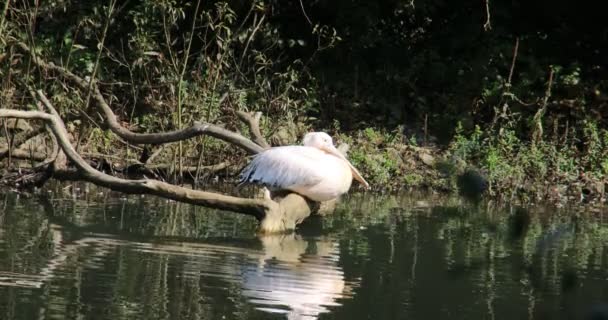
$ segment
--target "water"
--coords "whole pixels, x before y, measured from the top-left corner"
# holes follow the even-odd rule
[[[10,194],[0,196],[0,319],[591,319],[591,313],[608,318],[607,225],[604,211],[587,208],[519,207],[499,207],[491,203],[471,204],[455,198],[400,196],[351,196],[343,201],[333,216],[310,219],[293,235],[258,237],[255,232],[256,222],[249,217],[223,213],[147,197],[122,198],[97,193],[75,199],[65,192],[25,198]]]

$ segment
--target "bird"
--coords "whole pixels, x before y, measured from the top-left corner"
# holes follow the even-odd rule
[[[239,179],[239,185],[247,183],[262,185],[274,191],[291,191],[317,202],[329,201],[337,198],[348,191],[351,186],[353,178],[363,185],[366,189],[370,187],[368,183],[350,162],[334,145],[331,136],[324,132],[309,132],[303,138],[302,145],[283,146],[273,147],[263,151],[254,156],[252,160],[241,172]]]

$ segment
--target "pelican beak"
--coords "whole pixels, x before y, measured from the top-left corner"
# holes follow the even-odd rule
[[[350,162],[339,150],[332,145],[327,145],[329,146],[324,146],[322,149],[327,152],[342,159],[347,162],[347,163],[351,169],[352,174],[354,179],[361,183],[365,188],[365,189],[369,189],[370,186],[369,186],[368,182],[364,179],[360,173]]]

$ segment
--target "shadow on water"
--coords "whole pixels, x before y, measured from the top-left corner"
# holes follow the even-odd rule
[[[332,216],[308,219],[294,234],[258,237],[255,232],[256,222],[248,217],[217,212],[162,200],[139,197],[119,199],[104,195],[86,199],[39,197],[31,200],[9,195],[0,197],[0,319],[371,319],[606,319],[608,308],[607,276],[608,228],[603,211],[588,208],[508,207],[488,203],[427,195],[352,196],[344,200]]]

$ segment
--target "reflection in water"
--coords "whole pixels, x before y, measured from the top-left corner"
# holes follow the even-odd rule
[[[335,214],[306,224],[295,234],[257,238],[254,232],[255,221],[239,216],[213,214],[194,207],[146,199],[89,203],[77,200],[36,201],[0,197],[0,319],[405,319],[583,319],[587,316],[605,317],[608,303],[606,284],[608,277],[608,225],[602,211],[544,208],[495,208],[488,204],[469,205],[453,199],[391,197],[352,198],[340,204]]]
[[[348,297],[351,285],[346,284],[342,270],[337,264],[339,259],[339,244],[331,238],[313,238],[305,239],[295,234],[235,240],[213,240],[207,243],[180,241],[165,239],[149,241],[128,240],[115,235],[95,232],[74,235],[71,229],[42,220],[41,229],[35,232],[38,236],[30,238],[19,251],[27,251],[27,247],[38,246],[43,242],[48,251],[45,255],[49,257],[37,268],[37,272],[27,273],[0,270],[0,294],[2,286],[55,292],[53,296],[47,296],[49,305],[39,309],[38,317],[52,318],[68,311],[71,307],[63,291],[60,295],[65,278],[77,277],[77,281],[70,286],[80,290],[78,299],[80,303],[91,298],[100,302],[120,303],[119,310],[112,311],[115,317],[121,318],[142,312],[143,307],[137,296],[109,297],[103,295],[106,283],[95,283],[99,291],[92,297],[87,297],[85,279],[92,275],[115,282],[115,290],[135,280],[148,290],[154,304],[164,303],[170,305],[168,301],[198,287],[195,296],[204,301],[206,289],[224,289],[239,286],[242,296],[258,310],[265,312],[287,314],[289,319],[316,319],[319,314],[329,311],[328,306],[340,306],[338,299]],[[150,267],[140,261],[134,262],[133,257],[139,257],[163,265],[161,279],[151,273]],[[158,318],[172,319],[171,314],[181,314],[184,308],[193,308],[191,304],[174,310],[162,310],[166,315]],[[126,260],[118,261],[118,271],[108,271],[108,263],[126,254]],[[195,310],[191,318],[206,318],[204,310]],[[185,280],[179,285],[172,285],[169,273],[175,278]],[[168,287],[169,291],[156,293],[158,285]],[[177,288],[184,285],[191,288],[185,290]],[[133,269],[132,264],[139,264],[139,269]],[[123,274],[121,268],[132,269]],[[205,283],[201,287],[195,283]],[[77,310],[84,305],[76,305]],[[138,315],[147,319],[145,314]]]
[[[330,311],[326,307],[340,305],[336,300],[350,294],[351,289],[346,287],[342,270],[337,264],[339,259],[339,250],[337,242],[326,239],[308,242],[295,235],[285,236],[266,236],[262,238],[265,255],[261,257],[258,265],[247,268],[244,274],[243,289],[243,295],[247,296],[251,302],[259,305],[258,309],[270,312],[286,313],[288,319],[316,319],[319,314]],[[313,251],[307,250],[312,243]],[[289,310],[278,308],[285,305]]]

